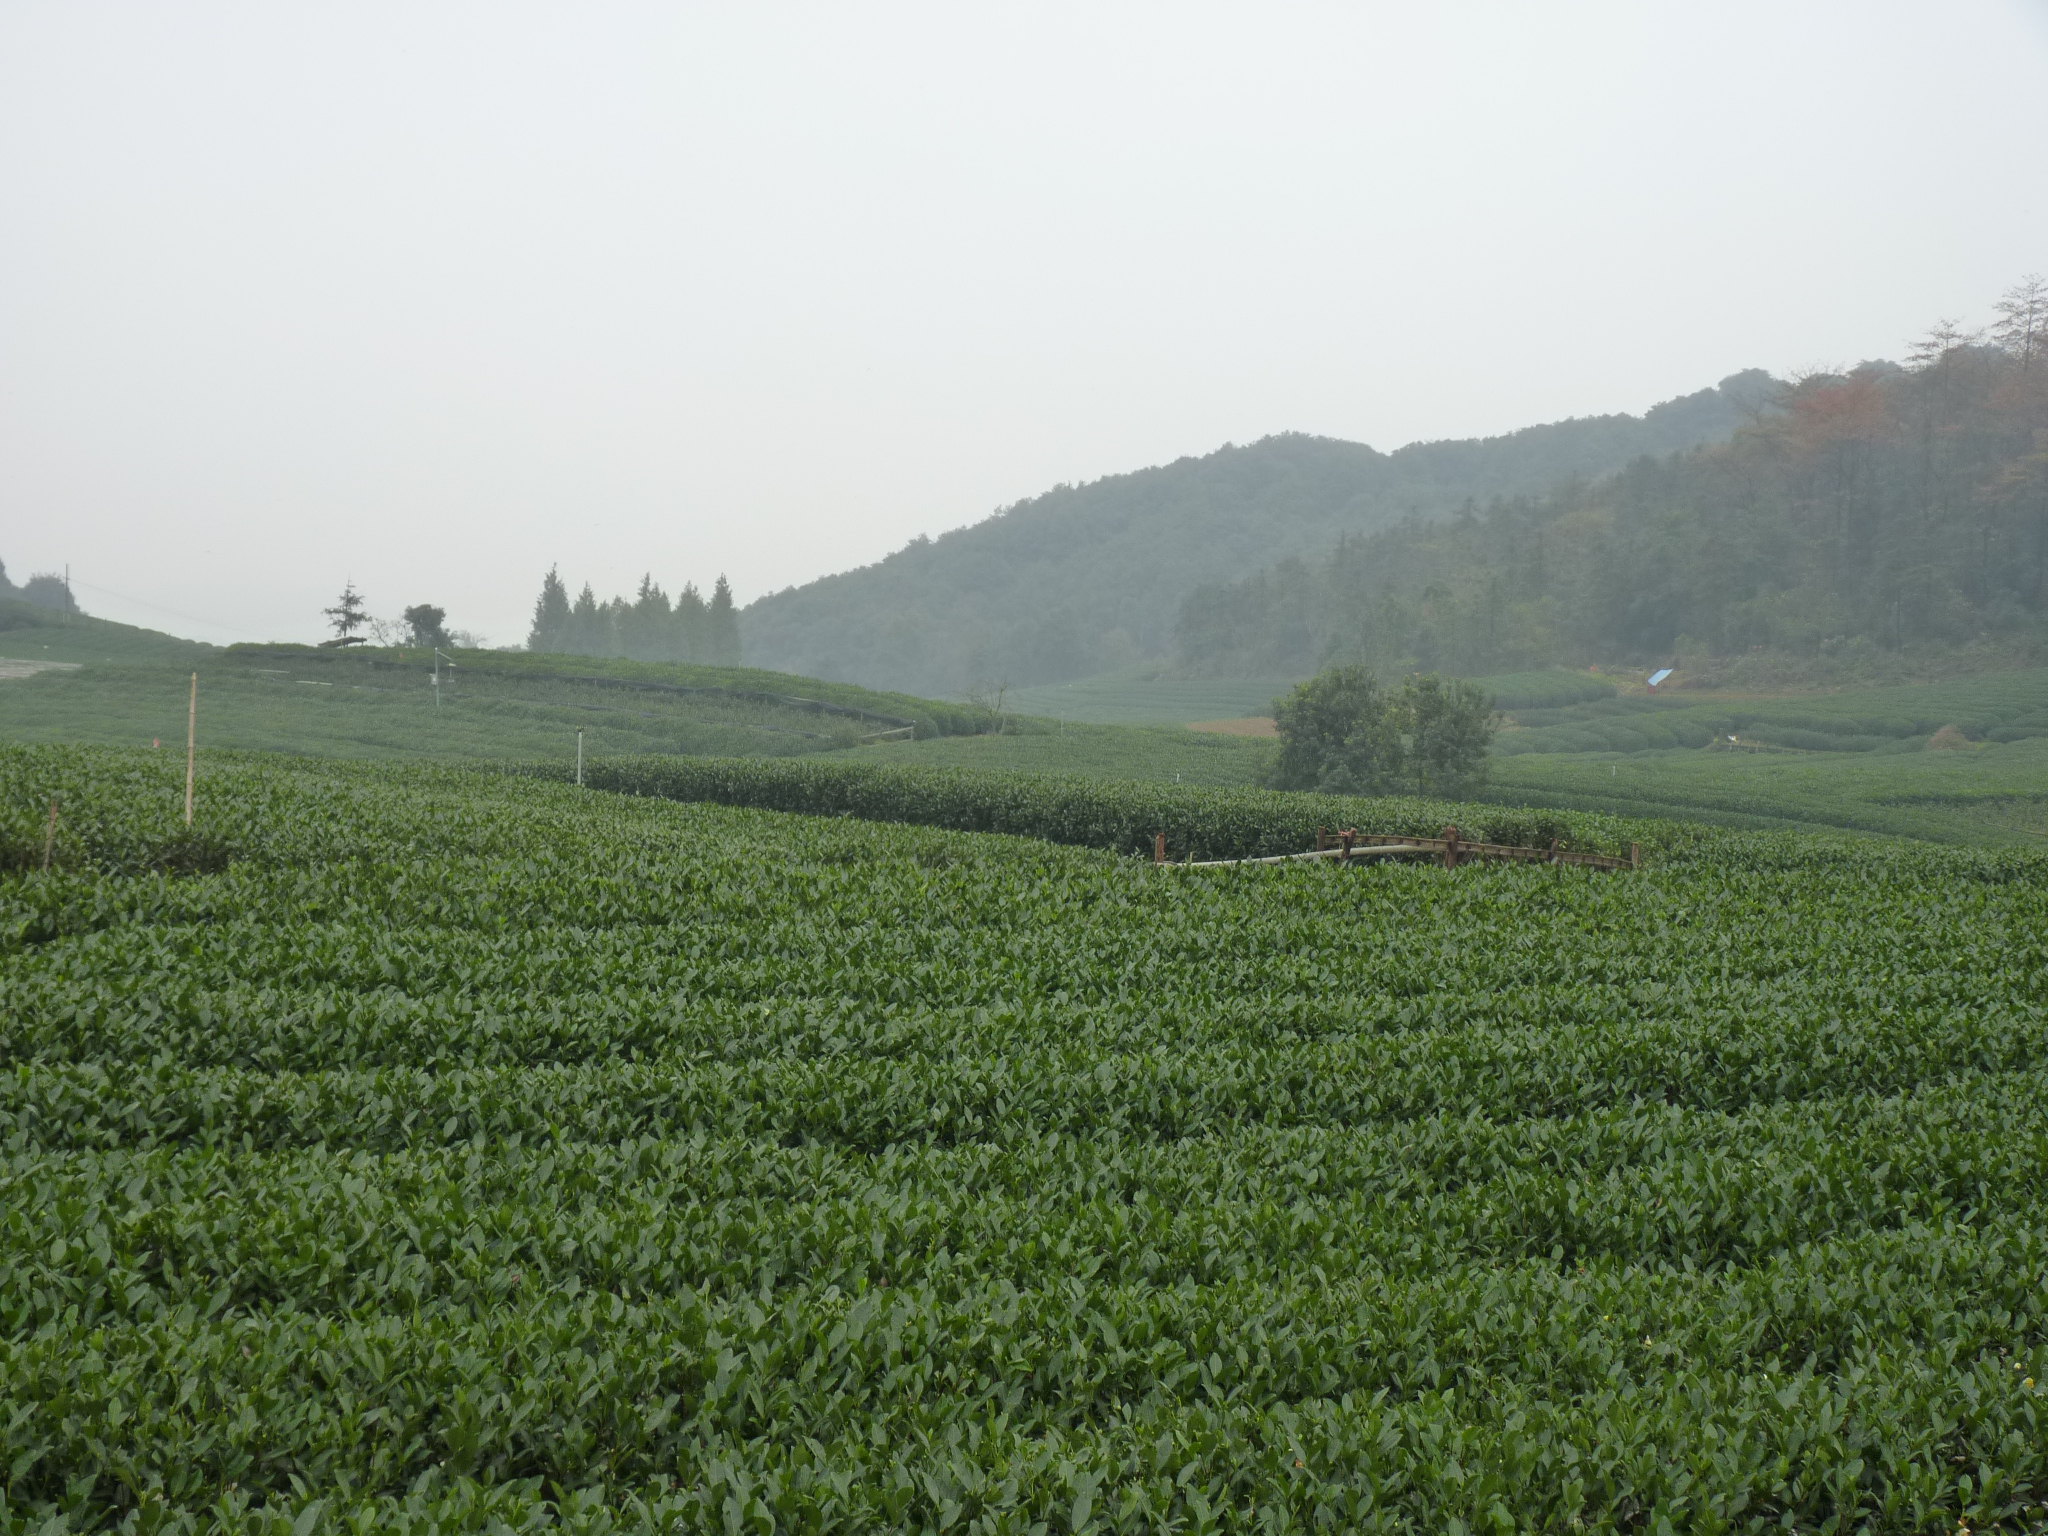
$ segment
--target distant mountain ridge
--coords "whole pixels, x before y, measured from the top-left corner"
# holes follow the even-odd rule
[[[1374,532],[1410,515],[1431,516],[1495,497],[1544,492],[1569,481],[1603,476],[1643,456],[1660,456],[1724,439],[1767,408],[1778,387],[1768,374],[1752,369],[1647,411],[1567,420],[1492,438],[1414,443],[1390,453],[1338,439],[1291,433],[1039,495],[935,539],[920,538],[879,562],[765,596],[741,612],[741,637],[747,664],[932,696],[946,696],[1001,682],[1017,686],[1063,681],[1170,654],[1179,607],[1192,591],[1289,557],[1322,555],[1343,535]]]
[[[1846,680],[2010,664],[2048,654],[2048,345],[2023,332],[1992,346],[1960,336],[1920,350],[1910,365],[1874,360],[1840,374],[1811,374],[1779,392],[1776,409],[1726,443],[1696,452],[1635,461],[1613,476],[1495,502],[1466,515],[1407,521],[1192,592],[1182,610],[1175,661],[1184,673],[1222,677],[1300,675],[1334,661],[1361,661],[1387,674],[1435,670],[1465,675],[1625,660],[1749,686],[1785,677]]]

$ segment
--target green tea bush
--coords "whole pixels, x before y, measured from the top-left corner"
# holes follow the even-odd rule
[[[1518,712],[1544,709],[1613,698],[1616,691],[1615,683],[1596,675],[1560,669],[1547,669],[1522,673],[1493,675],[1475,680],[1493,699],[1499,709]]]
[[[1302,851],[1313,846],[1318,830],[1355,827],[1364,833],[1434,835],[1453,823],[1470,839],[1511,842],[1528,817],[1492,806],[1397,797],[1356,797],[939,768],[902,767],[820,760],[640,758],[609,760],[586,767],[586,782],[593,787],[633,795],[1015,835],[1149,856],[1157,833],[1165,832],[1172,858],[1226,859]],[[1653,829],[1630,828],[1614,817],[1553,813],[1543,822],[1573,847],[1618,852]],[[548,777],[562,777],[562,769],[548,764],[520,770]]]
[[[2037,1530],[2048,1493],[2048,998],[2048,860],[1881,841],[1665,830],[1670,855],[1628,875],[1524,865],[1156,869],[1106,851],[1147,813],[1213,811],[1240,843],[1296,832],[1294,796],[1146,799],[966,776],[748,776],[729,764],[625,794],[480,769],[203,756],[195,833],[235,855],[215,872],[172,876],[150,860],[182,827],[182,766],[145,752],[0,748],[0,841],[34,836],[63,793],[68,862],[0,878],[0,1531],[1199,1532]],[[1054,826],[1099,849],[839,815],[918,812]],[[656,798],[715,787],[825,816]],[[1384,826],[1443,808],[1390,803]],[[1561,816],[1581,836],[1627,824]]]

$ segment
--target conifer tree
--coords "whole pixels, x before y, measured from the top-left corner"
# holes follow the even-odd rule
[[[2048,360],[2048,281],[2037,274],[2030,274],[2006,292],[1994,307],[1999,317],[1990,330],[1992,337],[2024,370]]]
[[[571,608],[566,588],[559,575],[557,567],[551,567],[544,579],[543,586],[535,605],[532,625],[527,644],[529,650],[539,652],[560,652],[566,649],[571,619]]]
[[[722,573],[717,579],[707,612],[706,656],[702,659],[712,665],[734,667],[740,665],[740,643],[735,606],[727,579]]]
[[[675,646],[675,657],[678,661],[702,663],[707,655],[708,608],[694,583],[686,582],[675,600],[671,623]]]
[[[355,632],[369,622],[364,600],[351,581],[345,582],[345,587],[336,605],[323,610],[335,632],[335,639],[330,645],[350,645],[363,643]]]
[[[738,665],[739,645],[736,606],[726,579],[721,575],[708,604],[693,583],[685,583],[673,601],[649,573],[643,575],[634,596],[601,600],[587,581],[572,602],[557,567],[549,569],[536,605],[527,648],[563,654],[624,657],[651,662],[692,662],[705,665]]]
[[[601,648],[608,625],[590,584],[586,581],[572,607],[563,650],[571,654],[584,655],[602,655]]]
[[[627,656],[644,661],[671,661],[671,604],[666,594],[649,574],[644,574],[635,599],[624,621],[624,648]]]

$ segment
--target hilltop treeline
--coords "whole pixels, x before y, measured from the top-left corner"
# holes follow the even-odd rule
[[[1567,476],[1604,474],[1644,454],[1661,454],[1727,438],[1774,386],[1768,376],[1751,371],[1635,415],[1589,417],[1528,428],[1496,438],[1416,443],[1386,454],[1359,443],[1292,433],[1078,486],[1058,486],[972,526],[913,542],[878,563],[763,597],[741,616],[748,657],[754,664],[935,696],[1001,682],[1019,686],[1086,676],[1168,653],[1181,600],[1202,583],[1224,581],[1288,556],[1319,556],[1339,535],[1375,532],[1404,516],[1448,514],[1467,499],[1546,491]]]
[[[0,600],[11,599],[61,611],[74,613],[80,611],[65,576],[54,573],[33,573],[23,585],[17,586],[8,578],[4,562],[0,562]]]
[[[1244,580],[1201,588],[1182,605],[1176,636],[1180,657],[1195,672],[1262,676],[1311,669],[1331,659],[1360,660],[1379,667],[1479,674],[1563,661],[1701,659],[1767,652],[1797,657],[2048,641],[2048,286],[2031,279],[2008,294],[1987,334],[1937,327],[1904,365],[1879,361],[1785,385],[1773,409],[1723,444],[1635,463],[1601,482],[1571,484],[1549,495],[1502,498],[1437,521],[1412,518],[1378,534],[1342,539],[1321,559],[1282,561]]]
[[[549,569],[536,602],[527,648],[533,651],[729,667],[740,665],[740,646],[735,605],[725,576],[719,576],[708,601],[688,582],[673,601],[649,574],[643,577],[636,596],[599,602],[587,581],[573,602],[556,568]]]

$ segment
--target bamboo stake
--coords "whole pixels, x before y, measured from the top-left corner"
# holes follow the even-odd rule
[[[57,797],[52,797],[49,809],[49,815],[42,864],[43,870],[47,872],[52,866],[54,846],[59,816],[59,801]]]
[[[192,826],[194,815],[194,794],[196,770],[196,712],[198,676],[195,671],[191,676],[191,686],[188,716],[188,755],[184,810],[184,821],[188,829]]]
[[[1174,867],[1193,868],[1214,868],[1244,865],[1275,865],[1301,861],[1332,860],[1347,862],[1373,857],[1425,854],[1432,850],[1419,844],[1392,844],[1388,845],[1356,846],[1347,852],[1340,847],[1301,853],[1207,861],[1191,861]]]

